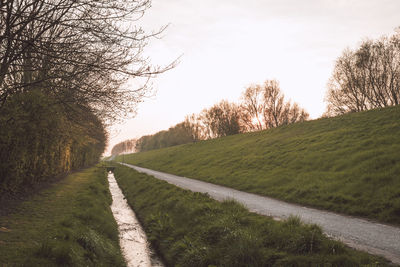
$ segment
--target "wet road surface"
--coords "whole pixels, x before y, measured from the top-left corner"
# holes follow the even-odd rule
[[[140,172],[145,173],[180,187],[186,189],[196,192],[208,193],[211,197],[218,200],[233,199],[245,205],[251,211],[263,215],[271,216],[279,219],[283,219],[287,218],[291,215],[299,216],[303,222],[318,224],[324,231],[327,235],[343,242],[351,247],[369,252],[369,253],[383,256],[396,264],[400,264],[400,228],[353,217],[315,209],[288,203],[274,199],[240,191],[226,187],[188,178],[156,171],[124,163],[119,163],[132,168]]]

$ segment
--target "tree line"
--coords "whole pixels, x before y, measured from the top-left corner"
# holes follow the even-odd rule
[[[107,140],[106,127],[115,120],[133,111],[138,103],[151,89],[147,83],[150,78],[173,67],[174,63],[169,66],[162,67],[152,66],[147,58],[141,56],[146,43],[164,29],[148,34],[135,23],[151,5],[149,0],[128,1],[116,0],[12,0],[0,2],[0,192],[14,192],[68,171],[90,165],[98,161],[104,150]],[[127,79],[138,78],[143,85],[133,89],[125,86]]]
[[[125,152],[135,152],[136,139],[128,139],[130,140],[126,140],[115,145],[113,147],[111,151],[111,155],[117,155],[121,154]]]
[[[277,80],[267,80],[264,84],[258,85],[251,85],[244,91],[238,104],[223,100],[209,108],[205,109],[200,113],[187,116],[184,121],[164,131],[161,131],[153,135],[143,136],[136,141],[135,147],[136,151],[144,151],[182,144],[237,134],[273,128],[307,120],[310,115],[296,103],[292,103],[286,100]]]
[[[186,117],[185,121],[178,124],[165,131],[159,132],[153,135],[144,136],[138,139],[135,146],[136,151],[143,151],[230,135],[235,134],[268,129],[307,120],[309,116],[307,112],[297,104],[286,101],[277,81],[268,79],[264,84],[249,86],[243,93],[239,104],[222,101],[208,109],[204,109],[200,114],[193,114]],[[400,104],[400,27],[394,34],[390,36],[384,36],[375,40],[369,39],[362,41],[357,49],[345,49],[342,54],[336,61],[332,75],[327,85],[327,90],[325,100],[327,107],[323,117],[328,117],[340,115],[351,112],[357,112],[396,105]]]

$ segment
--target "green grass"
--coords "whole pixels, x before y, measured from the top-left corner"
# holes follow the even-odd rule
[[[217,139],[123,156],[126,162],[153,169],[206,181],[231,187],[240,190],[268,196],[292,202],[352,215],[361,216],[389,223],[400,224],[400,106],[378,110],[349,114],[343,116],[300,123],[265,131],[231,136]],[[115,160],[122,161],[121,155]]]
[[[53,266],[57,265],[64,266],[126,266],[120,251],[117,226],[110,208],[111,200],[105,170],[94,167],[68,176],[64,179],[38,194],[31,199],[22,203],[15,212],[7,216],[0,217],[0,266]]]
[[[137,216],[142,223],[150,241],[169,266],[364,266],[384,266],[388,264],[383,259],[350,249],[339,242],[328,239],[317,225],[304,225],[296,216],[282,222],[275,221],[271,218],[252,213],[236,202],[229,200],[222,202],[215,201],[205,194],[197,193],[182,189],[133,170],[126,167],[120,166],[115,169],[115,176],[130,205],[134,209]]]

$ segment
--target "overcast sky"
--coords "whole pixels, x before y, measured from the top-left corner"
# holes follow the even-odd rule
[[[182,55],[180,64],[174,69],[158,77],[154,82],[156,94],[139,105],[136,117],[112,128],[109,149],[115,144],[124,140],[155,133],[168,128],[184,120],[186,115],[199,112],[223,99],[236,102],[247,85],[261,83],[268,79],[277,79],[286,97],[298,103],[309,112],[312,118],[318,118],[325,110],[324,98],[327,82],[332,72],[335,60],[346,47],[355,48],[364,38],[377,38],[381,36],[394,33],[394,29],[400,25],[400,0],[217,0],[153,0],[152,5],[140,22],[146,30],[157,29],[164,25],[169,24],[161,39],[154,39],[147,47],[146,53],[154,64],[167,64]]]

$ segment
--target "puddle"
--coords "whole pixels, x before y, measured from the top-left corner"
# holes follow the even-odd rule
[[[153,266],[160,267],[164,266],[154,253],[149,247],[145,233],[132,210],[125,199],[123,194],[116,181],[113,173],[109,172],[108,176],[109,186],[113,201],[111,207],[115,219],[118,225],[121,249],[128,266],[136,267],[139,266]]]

